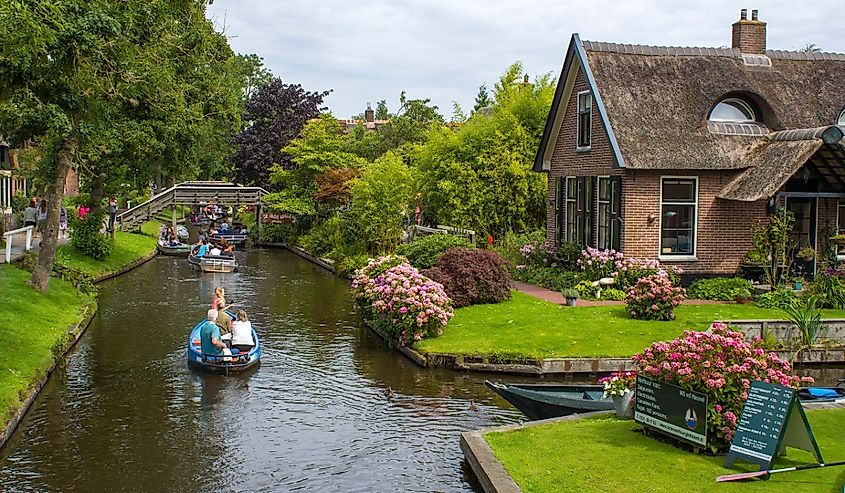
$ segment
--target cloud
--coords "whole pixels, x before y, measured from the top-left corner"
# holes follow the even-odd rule
[[[667,0],[589,1],[580,2],[527,0],[517,2],[498,0],[309,0],[216,0],[209,8],[209,16],[229,37],[236,52],[259,54],[271,70],[286,81],[300,83],[310,91],[334,89],[326,103],[339,118],[362,112],[367,103],[387,99],[390,107],[396,108],[400,91],[407,90],[409,97],[431,98],[448,118],[454,100],[470,109],[479,85],[486,82],[489,88],[513,61],[521,60],[529,74],[558,73],[572,32],[580,32],[582,39],[675,46],[721,46],[730,45],[730,26],[738,17],[740,5],[728,0],[692,3]],[[768,23],[768,46],[777,49],[798,49],[812,42],[826,51],[845,52],[845,40],[826,12],[840,11],[840,1],[818,0],[811,8],[797,8],[794,1],[770,0],[761,5],[760,18]]]

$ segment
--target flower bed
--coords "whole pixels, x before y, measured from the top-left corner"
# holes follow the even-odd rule
[[[765,351],[761,341],[746,342],[743,333],[731,330],[726,324],[714,323],[710,332],[686,331],[683,336],[667,342],[657,342],[632,358],[641,373],[655,379],[708,395],[708,448],[714,452],[722,452],[727,449],[735,433],[736,425],[752,381],[757,380],[789,386],[797,386],[804,382],[811,383],[813,378],[792,376],[790,364],[782,360],[774,353]]]
[[[427,337],[440,335],[450,319],[453,315],[452,304],[445,292],[442,285],[422,275],[402,257],[390,256],[371,260],[366,267],[358,270],[352,282],[355,297],[369,322],[377,325],[401,345],[409,344]]]

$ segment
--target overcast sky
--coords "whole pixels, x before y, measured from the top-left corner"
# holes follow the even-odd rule
[[[336,117],[347,117],[362,112],[367,103],[385,99],[392,111],[398,106],[398,94],[405,89],[410,98],[431,98],[447,119],[451,116],[453,100],[470,110],[481,82],[491,86],[513,61],[521,60],[528,74],[559,73],[571,34],[577,31],[582,39],[658,45],[719,47],[730,45],[730,25],[739,18],[739,8],[760,8],[760,19],[768,23],[768,47],[774,49],[798,49],[812,42],[825,51],[845,52],[845,38],[841,32],[841,0],[819,0],[806,5],[793,1],[770,0],[744,5],[733,1],[681,2],[670,0],[579,1],[539,0],[215,0],[208,10],[218,29],[227,33],[236,52],[259,54],[273,73],[289,83],[301,83],[308,91],[334,89],[325,102]]]

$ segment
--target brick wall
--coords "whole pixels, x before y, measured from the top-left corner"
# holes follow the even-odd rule
[[[688,274],[732,274],[737,271],[744,255],[751,247],[751,226],[766,219],[766,202],[762,201],[751,203],[721,200],[715,196],[738,172],[727,171],[628,170],[623,177],[623,206],[624,228],[622,240],[622,250],[628,255],[639,258],[657,258],[660,252],[660,188],[661,176],[698,176],[697,242],[696,261],[661,261],[666,264],[680,266]],[[648,220],[650,213],[654,218],[653,222]]]
[[[758,20],[740,20],[732,25],[732,47],[740,50],[741,53],[748,54],[766,54],[766,23]]]
[[[555,242],[555,195],[556,178],[568,176],[596,176],[619,175],[623,174],[623,170],[612,168],[612,152],[594,101],[592,112],[591,125],[591,149],[586,152],[576,152],[577,142],[577,93],[589,89],[583,74],[579,69],[574,85],[572,96],[567,104],[561,126],[551,159],[548,183],[548,200],[546,237],[549,242]],[[592,228],[596,235],[596,228]]]

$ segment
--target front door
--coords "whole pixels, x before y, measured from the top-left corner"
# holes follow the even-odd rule
[[[787,210],[794,214],[795,220],[795,224],[792,232],[792,236],[797,246],[794,252],[796,256],[794,261],[793,268],[795,275],[811,279],[815,272],[815,257],[809,260],[797,257],[799,250],[809,247],[816,250],[817,233],[816,214],[817,210],[816,203],[817,199],[809,197],[787,197],[786,202]]]

